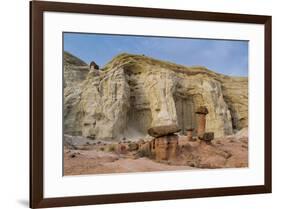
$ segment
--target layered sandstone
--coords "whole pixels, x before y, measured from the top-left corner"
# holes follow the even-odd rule
[[[64,77],[63,81],[64,89],[64,129],[65,133],[71,133],[71,135],[81,135],[82,131],[81,130],[80,120],[82,119],[81,111],[77,108],[79,105],[81,99],[82,85],[86,78],[89,72],[89,66],[83,61],[67,52],[64,52]]]
[[[216,137],[232,134],[235,131],[248,126],[248,103],[247,78],[240,78],[227,76],[219,74],[202,67],[187,67],[167,62],[157,60],[144,56],[125,54],[121,54],[111,60],[104,68],[97,70],[89,70],[89,67],[82,62],[71,62],[71,65],[65,65],[64,112],[64,128],[65,134],[76,135],[81,135],[92,138],[118,140],[124,138],[138,138],[147,136],[149,130],[157,136],[162,127],[169,127],[170,131],[165,128],[166,134],[181,130],[180,133],[185,134],[187,130],[193,129],[196,135],[197,124],[195,111],[199,106],[206,106],[209,112],[206,116],[206,132],[214,132]]]

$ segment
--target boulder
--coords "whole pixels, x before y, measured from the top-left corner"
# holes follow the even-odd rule
[[[139,146],[138,144],[133,142],[134,143],[129,143],[128,146],[128,150],[130,151],[134,151],[138,150]]]
[[[128,151],[128,145],[126,144],[120,143],[122,144],[118,144],[117,147],[116,152],[119,154],[126,154]]]
[[[140,157],[144,157],[153,158],[153,153],[152,148],[153,150],[152,146],[153,146],[151,142],[147,141],[149,142],[147,142],[140,144],[139,148],[137,152],[137,156]]]
[[[175,133],[180,131],[179,127],[177,125],[173,124],[172,125],[168,125],[152,127],[148,129],[148,133],[150,136],[157,137],[163,136]]]
[[[204,141],[209,142],[213,140],[214,138],[214,132],[206,132],[205,134],[204,132],[203,139]]]

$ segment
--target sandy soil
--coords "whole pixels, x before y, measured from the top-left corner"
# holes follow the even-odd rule
[[[120,155],[113,153],[94,150],[72,150],[64,149],[64,175],[98,174],[115,173],[141,172],[158,171],[165,171],[180,170],[195,169],[189,166],[176,166],[160,163],[155,162],[147,158],[140,158],[136,159],[132,156]]]
[[[129,150],[130,145],[134,145],[134,142],[125,142],[123,141],[118,143],[110,141],[95,141],[79,137],[65,136],[64,161],[64,175],[80,175],[95,174],[118,173],[139,172],[162,171],[201,169],[234,168],[248,167],[248,129],[244,129],[233,135],[214,139],[211,143],[207,144],[199,140],[191,141],[186,141],[186,138],[180,135],[178,143],[177,154],[175,158],[171,158],[167,161],[163,161],[159,162],[149,155],[138,155],[140,154],[139,150]],[[120,146],[126,148],[125,152],[119,150]]]

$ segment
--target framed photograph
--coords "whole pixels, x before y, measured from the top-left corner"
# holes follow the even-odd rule
[[[271,17],[267,16],[129,7],[70,3],[31,1],[30,6],[30,171],[30,207],[35,208],[159,200],[265,193],[271,193]]]

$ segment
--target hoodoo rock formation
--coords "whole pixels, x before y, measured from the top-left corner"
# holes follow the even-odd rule
[[[206,121],[206,115],[208,114],[208,110],[205,106],[201,106],[196,110],[195,114],[196,112],[197,118],[197,134],[198,138],[203,139],[205,133]]]
[[[124,138],[144,138],[149,134],[154,137],[159,137],[178,132],[182,134],[196,135],[196,131],[202,132],[213,132],[215,137],[219,137],[232,134],[236,131],[248,126],[248,83],[247,78],[237,77],[232,77],[216,73],[203,67],[187,67],[143,56],[126,54],[121,54],[111,60],[104,68],[98,69],[97,65],[92,69],[82,61],[66,52],[64,56],[64,133],[72,135],[80,135],[90,138],[117,140]],[[205,118],[204,131],[198,129],[199,123],[196,113],[200,107],[206,107],[208,113],[198,113]],[[173,145],[168,154],[172,156],[175,151]],[[166,154],[160,150],[160,158],[166,158]],[[166,144],[160,145],[164,148]]]

